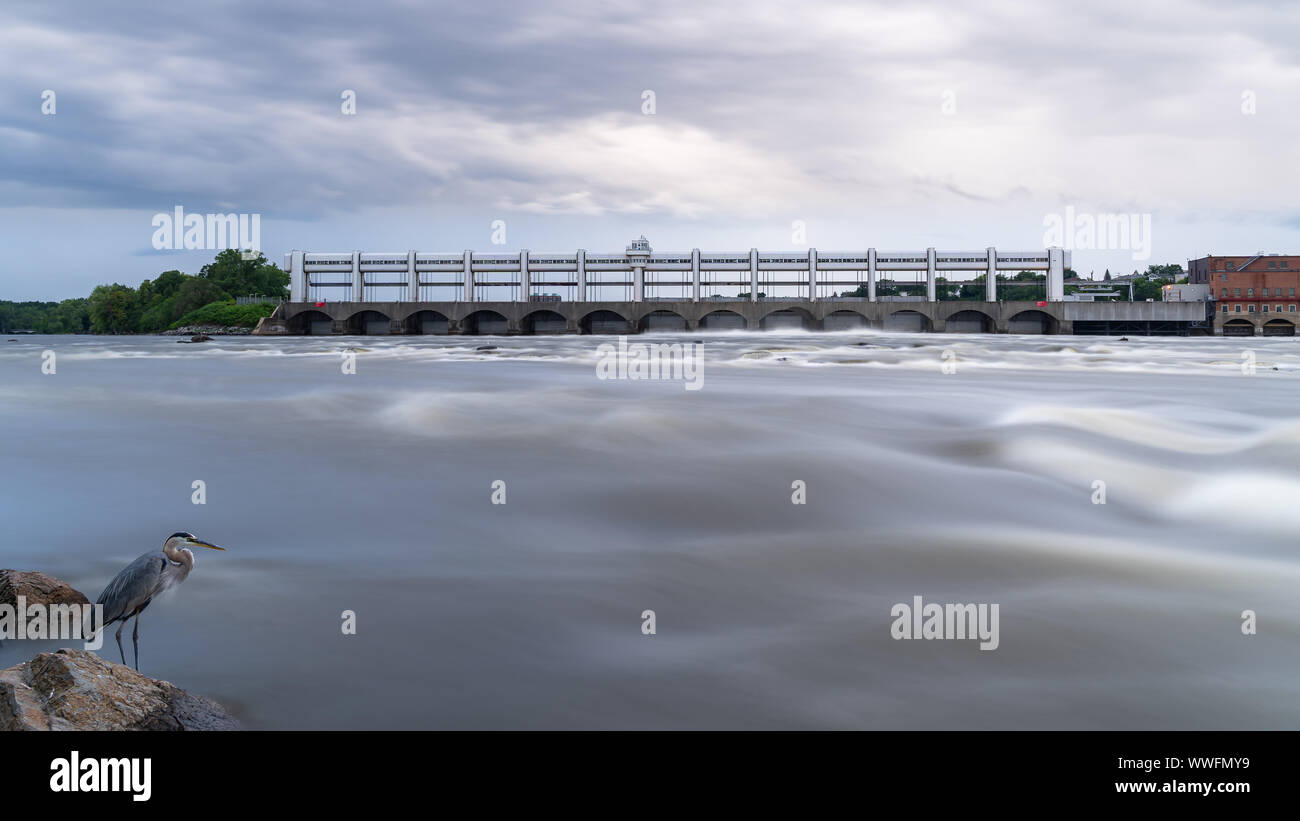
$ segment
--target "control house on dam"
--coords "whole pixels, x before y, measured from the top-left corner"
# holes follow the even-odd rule
[[[621,252],[484,253],[467,250],[461,253],[316,253],[295,250],[284,257],[290,280],[290,300],[257,326],[257,334],[633,334],[642,332],[782,329],[1000,333],[1076,333],[1101,308],[1108,324],[1146,321],[1178,325],[1205,319],[1203,303],[1096,304],[1064,301],[1063,284],[1071,253],[1057,247],[1036,251],[1001,251],[992,247],[977,251],[821,251],[817,249],[771,252],[654,251],[643,236]],[[1025,284],[1009,279],[1023,272],[1041,272],[1039,299],[1001,299],[1000,288]]]

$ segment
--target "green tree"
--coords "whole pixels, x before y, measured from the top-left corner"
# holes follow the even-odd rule
[[[198,276],[213,283],[230,296],[267,296],[284,298],[288,296],[289,275],[273,264],[269,263],[259,251],[255,259],[245,260],[239,250],[227,249],[218,253],[214,262],[204,265]]]
[[[205,278],[190,278],[181,284],[173,300],[170,311],[178,318],[209,303],[228,300],[234,295],[226,291],[215,282]]]
[[[1159,301],[1163,299],[1162,292],[1165,285],[1170,284],[1168,279],[1159,279],[1145,280],[1139,279],[1134,282],[1133,289],[1133,301],[1137,302],[1149,299]]]
[[[1157,265],[1149,265],[1147,271],[1148,277],[1155,278],[1166,279],[1171,282],[1175,282],[1184,277],[1185,272],[1181,264],[1173,263],[1175,264]]]
[[[82,334],[90,332],[91,322],[87,299],[82,298],[62,300],[53,311],[53,323],[49,333],[64,333]]]
[[[183,313],[177,310],[178,294],[183,285],[195,278],[176,270],[169,270],[159,275],[156,280],[144,280],[138,290],[141,312],[139,330],[146,333],[164,331]]]
[[[132,288],[119,284],[97,286],[91,293],[88,306],[91,330],[95,333],[109,334],[132,333],[137,329],[139,313],[137,292]]]
[[[180,317],[175,308],[177,300],[174,296],[157,301],[142,311],[139,323],[139,331],[147,333],[155,333],[167,329],[174,320]]]

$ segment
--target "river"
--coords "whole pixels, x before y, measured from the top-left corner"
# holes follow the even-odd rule
[[[1300,728],[1300,568],[1295,537],[1300,516],[1300,360],[1295,339],[1129,338],[787,332],[644,335],[629,342],[703,342],[698,391],[676,380],[599,379],[599,346],[614,337],[229,337],[191,346],[166,337],[21,337],[1,342],[0,567],[45,570],[94,597],[121,567],[181,529],[229,548],[224,554],[201,550],[192,576],[141,617],[141,671],[222,702],[249,728]],[[1001,636],[994,651],[968,640],[895,640],[891,608],[916,596],[938,603],[997,603]],[[0,650],[0,667],[16,664],[53,644],[9,640]],[[1257,634],[1242,634],[1245,610],[1257,614]],[[342,633],[343,611],[355,612],[356,635]],[[42,373],[43,351],[54,351],[55,374]],[[645,610],[654,610],[654,634],[643,634]],[[111,634],[100,654],[118,660]]]

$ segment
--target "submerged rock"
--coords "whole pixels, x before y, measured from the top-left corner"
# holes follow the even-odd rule
[[[192,336],[190,340],[191,343],[197,343],[211,341],[212,337],[206,334],[197,334]]]
[[[0,730],[238,730],[240,726],[220,705],[206,698],[193,695],[165,681],[148,678],[126,666],[106,660],[87,650],[61,649],[53,653],[40,653],[31,661],[0,671]]]
[[[46,606],[62,604],[84,605],[90,603],[86,596],[59,579],[37,571],[21,571],[3,568],[0,572],[0,604],[7,604],[16,607],[18,596],[24,596],[27,607],[36,604]]]

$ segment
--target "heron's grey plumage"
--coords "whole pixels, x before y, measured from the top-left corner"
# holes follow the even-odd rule
[[[104,606],[104,626],[134,614],[137,609],[146,606],[153,598],[169,588],[185,580],[194,565],[191,551],[183,549],[182,554],[188,554],[189,562],[173,562],[159,549],[142,555],[133,561],[114,578],[99,596],[97,603]]]
[[[97,599],[97,604],[103,606],[103,628],[120,621],[116,636],[123,665],[125,658],[121,643],[121,631],[128,619],[134,616],[136,620],[133,635],[136,667],[138,671],[138,626],[139,616],[155,597],[185,580],[195,566],[193,551],[181,545],[191,544],[219,550],[223,549],[197,539],[193,534],[178,532],[167,539],[162,549],[148,552],[133,561],[113,578]]]

